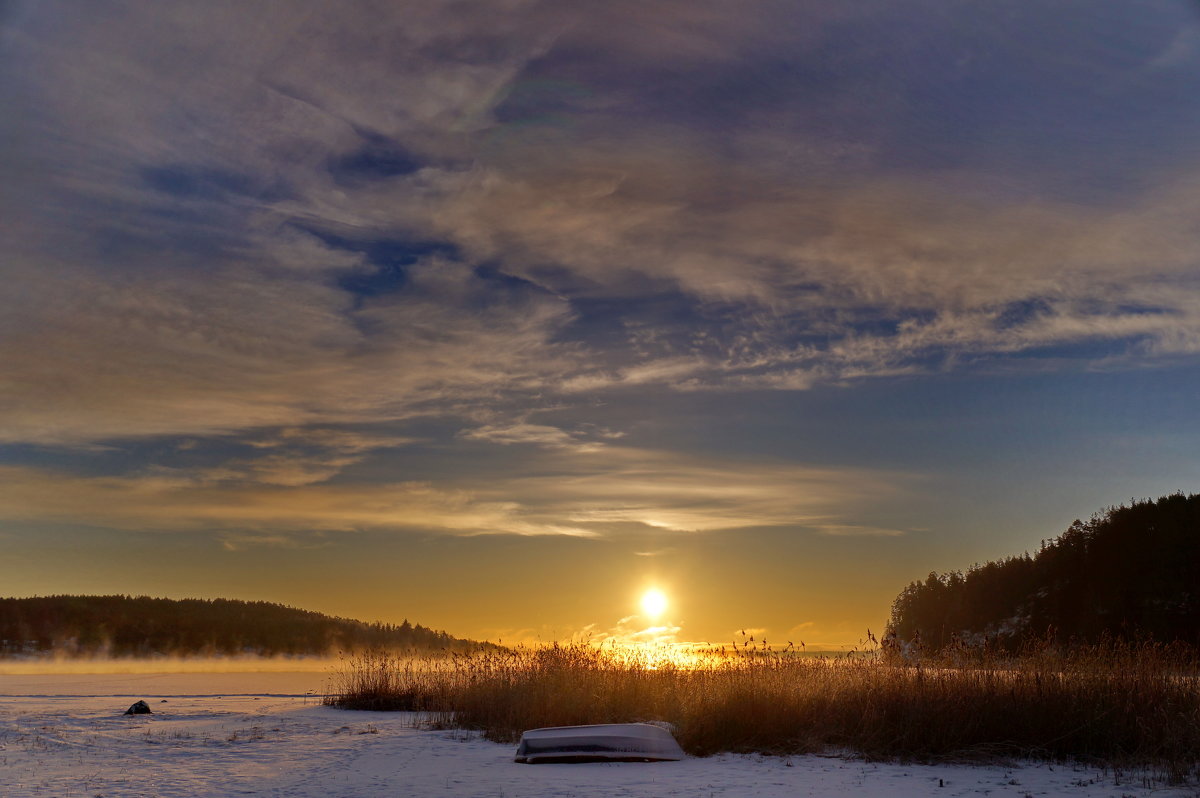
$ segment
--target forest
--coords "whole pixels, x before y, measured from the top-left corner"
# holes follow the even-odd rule
[[[991,646],[1011,652],[1034,642],[1093,643],[1105,639],[1200,644],[1200,496],[1179,493],[1153,500],[1133,501],[1130,505],[1111,508],[1086,522],[1077,520],[1058,537],[1044,542],[1034,556],[1028,553],[950,573],[932,573],[904,589],[893,603],[886,639],[934,653],[952,645]]]
[[[406,621],[400,624],[369,623],[307,611],[273,603],[220,599],[173,599],[145,597],[62,595],[30,598],[0,598],[0,656],[41,655],[135,657],[165,656],[300,655],[321,655],[370,649],[471,651],[486,645],[462,639]]]

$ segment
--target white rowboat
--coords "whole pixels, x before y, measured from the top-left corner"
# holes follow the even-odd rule
[[[515,762],[528,764],[614,761],[671,761],[683,759],[686,755],[668,730],[656,725],[640,723],[628,723],[539,728],[524,732],[515,755]]]

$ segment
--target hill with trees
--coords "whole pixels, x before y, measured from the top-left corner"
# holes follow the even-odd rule
[[[933,653],[957,642],[1014,650],[1033,640],[1095,642],[1104,637],[1129,640],[1151,638],[1157,641],[1200,644],[1200,496],[1178,494],[1109,509],[1086,522],[1076,521],[1057,538],[1043,542],[1039,551],[944,574],[934,573],[904,589],[893,602],[887,638],[911,645],[918,640],[923,650]]]
[[[175,599],[121,596],[58,596],[29,598],[0,598],[0,656],[35,655],[52,653],[73,656],[138,657],[142,656],[319,655],[372,648],[467,651],[490,645],[456,638],[405,620],[402,624],[366,623],[271,603],[221,599]]]

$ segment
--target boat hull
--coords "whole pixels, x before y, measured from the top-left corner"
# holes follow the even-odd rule
[[[652,724],[632,723],[540,728],[527,731],[523,734],[514,759],[517,763],[534,764],[602,762],[635,762],[676,761],[684,758],[685,754],[667,729]]]

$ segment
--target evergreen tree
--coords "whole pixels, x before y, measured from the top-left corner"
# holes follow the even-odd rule
[[[405,622],[398,626],[333,617],[266,602],[250,602],[222,599],[172,599],[122,596],[52,596],[32,598],[0,598],[0,656],[56,652],[71,655],[151,656],[162,655],[315,655],[375,648],[467,651],[483,645]]]
[[[937,651],[955,639],[978,643],[986,641],[1012,650],[1034,639],[1093,642],[1103,637],[1130,639],[1141,637],[1200,644],[1200,496],[1179,493],[1156,500],[1133,501],[1130,505],[1112,508],[1086,522],[1077,520],[1055,540],[1044,541],[1038,552],[973,566],[965,573],[931,574],[923,581],[910,584],[894,600],[888,630],[899,640],[910,641],[919,637],[925,650]]]

